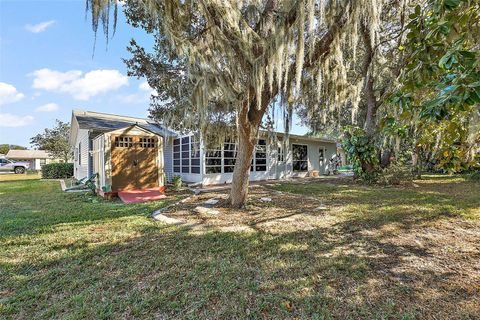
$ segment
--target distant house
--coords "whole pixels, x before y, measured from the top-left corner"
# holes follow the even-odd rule
[[[41,170],[41,167],[45,164],[53,162],[58,162],[58,160],[54,159],[44,150],[9,150],[5,157],[11,160],[28,162],[30,164],[29,168],[32,170]]]
[[[236,142],[228,141],[211,150],[207,149],[201,136],[196,134],[181,135],[149,119],[145,119],[86,111],[74,110],[72,114],[70,144],[74,152],[74,176],[79,179],[98,173],[97,186],[100,189],[107,186],[113,191],[162,187],[165,182],[178,175],[186,182],[208,185],[230,183],[232,179],[237,147]],[[277,179],[292,177],[303,177],[313,173],[323,174],[327,172],[330,158],[336,154],[336,141],[326,139],[295,135],[291,135],[288,150],[283,150],[283,133],[275,133],[273,138],[266,132],[261,132],[254,152],[250,174],[250,181]]]

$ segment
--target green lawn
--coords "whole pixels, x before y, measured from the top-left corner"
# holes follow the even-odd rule
[[[0,183],[0,319],[46,319],[57,318],[78,319],[137,318],[154,319],[244,318],[277,319],[394,319],[441,318],[475,319],[480,313],[480,272],[477,265],[480,254],[480,193],[478,184],[465,182],[462,178],[431,176],[414,187],[390,188],[365,187],[339,183],[283,183],[266,187],[287,192],[298,200],[292,202],[299,210],[304,195],[323,199],[329,210],[313,217],[324,224],[294,229],[294,223],[285,222],[285,233],[275,233],[259,229],[254,232],[200,232],[187,228],[167,226],[152,220],[149,216],[152,211],[175,200],[134,205],[102,201],[83,194],[62,194],[57,181],[25,181]]]
[[[0,174],[0,182],[7,181],[12,181],[31,180],[36,180],[41,179],[41,173],[37,172],[28,172],[24,174],[16,174],[12,173],[4,174],[6,173]]]

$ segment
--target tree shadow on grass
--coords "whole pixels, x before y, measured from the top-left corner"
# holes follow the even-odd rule
[[[377,237],[345,232],[343,226],[291,232],[277,236],[266,232],[236,233],[213,232],[194,233],[188,228],[166,227],[153,223],[140,229],[136,237],[109,244],[83,244],[72,249],[62,258],[51,260],[21,261],[1,266],[7,271],[2,282],[2,311],[6,317],[23,318],[164,318],[259,318],[276,319],[295,318],[383,319],[428,318],[473,318],[479,314],[478,291],[469,292],[450,269],[433,272],[428,269],[406,268],[408,259],[434,260],[427,249],[411,245],[386,244]]]
[[[0,239],[21,235],[25,236],[41,233],[50,233],[55,232],[55,228],[84,227],[110,220],[117,220],[121,218],[136,216],[147,216],[156,209],[179,199],[174,196],[158,201],[141,204],[125,205],[120,200],[108,201],[87,193],[66,193],[61,191],[57,182],[38,182],[41,186],[36,185],[12,184],[6,194],[0,194]]]
[[[421,188],[391,187],[387,188],[356,186],[330,186],[325,190],[321,184],[317,186],[313,184],[302,186],[287,184],[272,189],[277,190],[286,190],[290,193],[301,195],[306,193],[311,197],[315,197],[324,204],[331,209],[342,209],[342,215],[351,222],[344,227],[348,229],[371,227],[376,227],[395,222],[401,227],[407,229],[422,223],[455,217],[478,218],[480,205],[480,192],[475,194],[474,184],[464,183],[460,186],[440,188],[434,183],[424,183]],[[303,208],[300,208],[294,212],[301,212]]]

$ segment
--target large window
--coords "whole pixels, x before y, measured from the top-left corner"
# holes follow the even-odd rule
[[[200,156],[199,143],[197,139],[193,136],[188,136],[186,137],[174,139],[173,144],[173,171],[176,173],[193,173],[200,174]]]
[[[293,161],[293,170],[296,171],[307,171],[308,169],[308,160],[307,149],[307,145],[302,145],[294,144],[292,145]]]
[[[224,144],[223,152],[224,170],[225,173],[230,173],[234,171],[234,168],[236,160],[237,150],[237,144],[229,140],[227,140]]]
[[[206,172],[207,174],[218,173],[233,173],[236,160],[238,146],[235,142],[227,139],[223,145],[216,149],[208,150],[205,155]],[[252,160],[251,171],[266,171],[266,140],[259,138],[258,143],[255,147],[255,151]]]

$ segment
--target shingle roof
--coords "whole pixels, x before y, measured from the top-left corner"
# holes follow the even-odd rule
[[[108,114],[85,111],[75,111],[74,114],[77,120],[80,129],[90,129],[99,132],[107,132],[128,127],[133,125],[137,125],[140,127],[161,135],[166,135],[175,136],[177,133],[149,119],[126,117]]]
[[[44,150],[9,150],[7,154],[6,155],[7,158],[12,159],[42,159],[51,158],[49,154]]]

